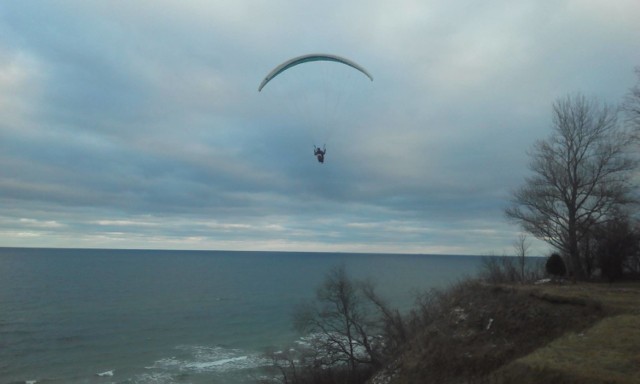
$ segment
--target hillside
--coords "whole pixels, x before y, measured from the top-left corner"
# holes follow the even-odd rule
[[[500,383],[640,383],[640,284],[580,284],[529,286],[497,286],[468,281],[440,294],[437,299],[423,304],[418,316],[420,329],[400,358],[371,380],[372,384],[453,383],[479,382]]]

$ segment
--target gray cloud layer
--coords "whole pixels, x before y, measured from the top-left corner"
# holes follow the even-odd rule
[[[638,1],[521,1],[461,2],[404,0],[399,2],[178,1],[10,2],[0,5],[0,218],[0,245],[313,250],[461,253],[509,252],[518,230],[504,221],[502,211],[510,193],[526,176],[527,148],[549,132],[551,102],[567,93],[582,92],[616,104],[634,83],[633,67],[640,64],[640,30],[635,19],[640,12]],[[357,91],[332,123],[319,124],[321,132],[331,125],[327,162],[320,167],[311,155],[312,144],[325,138],[310,127],[322,114],[305,117],[283,104],[275,86],[258,93],[257,86],[268,70],[288,57],[310,52],[331,52],[347,56],[364,65],[376,77],[372,84],[348,78]],[[288,95],[294,105],[299,97]]]

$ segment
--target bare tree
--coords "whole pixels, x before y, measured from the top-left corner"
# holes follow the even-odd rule
[[[623,104],[623,108],[626,113],[629,120],[634,127],[637,135],[640,135],[640,67],[637,67],[635,71],[638,77],[637,83],[632,87],[627,95]]]
[[[356,375],[360,365],[378,368],[381,364],[373,335],[378,328],[372,312],[371,303],[366,300],[360,286],[349,278],[344,266],[332,268],[326,276],[324,282],[316,292],[316,301],[298,307],[294,314],[294,325],[298,330],[314,335],[311,341],[315,350],[320,351],[320,360],[315,363],[325,366],[330,366],[342,364],[347,365],[352,375]]]
[[[407,326],[405,320],[397,309],[392,309],[375,291],[375,285],[370,281],[365,281],[360,285],[362,293],[367,300],[373,304],[380,316],[379,323],[384,336],[386,349],[392,354],[396,353],[402,348],[408,340]]]
[[[526,278],[525,275],[525,265],[526,257],[530,248],[531,244],[526,234],[520,233],[513,246],[517,256],[520,261],[521,282],[524,283]]]
[[[278,351],[271,349],[266,351],[265,355],[271,362],[271,367],[277,371],[281,377],[281,384],[295,384],[299,382],[298,375],[299,368],[298,363],[302,360],[299,353],[295,350],[291,349],[286,349],[283,351]],[[269,381],[265,380],[262,382],[266,383]]]
[[[530,166],[533,176],[527,178],[524,185],[513,193],[512,205],[505,210],[507,217],[519,223],[527,232],[551,244],[568,257],[571,271],[576,278],[583,278],[585,274],[580,255],[578,244],[594,225],[606,221],[616,208],[631,203],[630,194],[632,189],[630,171],[634,169],[636,164],[629,151],[631,136],[617,124],[617,109],[588,100],[584,96],[578,95],[560,99],[553,104],[553,132],[548,139],[536,142],[530,154],[531,158]]]

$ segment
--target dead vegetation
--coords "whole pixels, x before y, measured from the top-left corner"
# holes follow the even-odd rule
[[[373,300],[374,307],[385,308],[379,315],[377,330],[381,332],[378,354],[383,369],[360,363],[355,370],[345,365],[330,366],[313,363],[320,361],[316,355],[310,360],[301,355],[289,356],[280,352],[274,355],[275,366],[282,369],[282,384],[345,384],[483,383],[501,384],[514,383],[640,383],[640,282],[610,284],[598,283],[549,283],[541,285],[521,283],[490,284],[480,279],[467,279],[447,289],[435,290],[420,295],[412,312],[403,317]],[[351,315],[340,318],[356,319]]]
[[[591,383],[595,384],[614,383],[625,384],[640,383],[640,283],[606,284],[585,284],[576,285],[535,287],[531,292],[542,298],[552,297],[558,302],[565,302],[569,300],[600,303],[607,317],[588,329],[566,333],[552,342],[519,359],[513,361],[495,372],[492,376],[492,382],[499,384],[506,383]]]
[[[537,296],[529,291],[510,286],[488,285],[475,280],[468,280],[446,291],[435,291],[424,297],[411,318],[410,325],[415,334],[401,358],[392,365],[393,383],[398,384],[426,382],[449,383],[490,382],[490,374],[502,366],[543,346],[567,332],[579,332],[589,327],[605,316],[604,308],[596,302],[564,299],[560,302],[551,297]]]

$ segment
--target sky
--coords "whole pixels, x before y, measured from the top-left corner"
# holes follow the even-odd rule
[[[504,218],[512,191],[522,185],[528,173],[528,149],[551,133],[551,105],[559,98],[578,93],[611,104],[619,104],[637,80],[633,69],[640,65],[640,2],[636,0],[490,0],[486,1],[412,0],[293,1],[289,0],[126,1],[122,0],[64,1],[7,1],[0,4],[0,246],[41,247],[251,250],[499,255],[513,254],[520,227]],[[307,53],[329,53],[344,56],[368,69],[374,81],[337,63],[309,63],[280,74],[259,93],[256,88],[271,69],[287,59]],[[316,162],[312,145],[327,145],[326,163]],[[548,252],[545,244],[530,237],[532,255]],[[321,107],[321,99],[335,101],[335,107]]]

